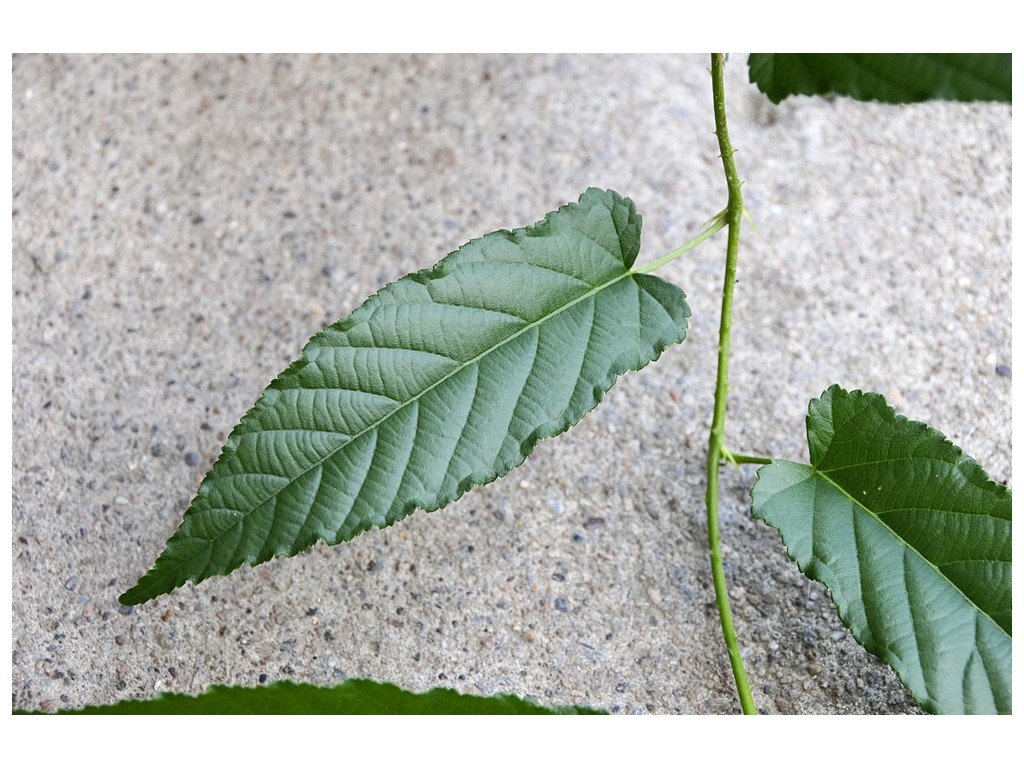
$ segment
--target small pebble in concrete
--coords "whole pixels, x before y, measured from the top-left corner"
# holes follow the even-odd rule
[[[187,452],[184,457],[185,463],[190,466],[196,466],[199,462],[199,455],[194,452]]]

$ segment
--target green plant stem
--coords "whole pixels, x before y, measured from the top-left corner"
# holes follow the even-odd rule
[[[721,310],[717,374],[713,420],[710,435],[707,462],[707,491],[706,498],[710,559],[716,598],[724,637],[743,712],[747,714],[758,714],[745,673],[730,609],[723,564],[718,517],[718,487],[720,462],[726,454],[724,436],[728,390],[728,370],[733,298],[740,231],[743,213],[741,182],[737,173],[727,127],[723,71],[725,54],[712,54],[712,65],[711,69],[716,130],[729,194],[726,216],[728,231],[726,263]]]

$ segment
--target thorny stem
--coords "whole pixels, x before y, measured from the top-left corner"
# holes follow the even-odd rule
[[[706,500],[710,558],[715,592],[724,637],[743,712],[749,715],[757,712],[743,666],[738,641],[732,620],[723,565],[718,517],[718,488],[720,463],[725,456],[739,462],[739,457],[733,455],[725,448],[724,435],[728,389],[728,373],[733,297],[743,205],[740,180],[735,166],[734,155],[727,129],[723,71],[725,54],[713,54],[711,71],[716,129],[729,195],[726,217],[728,229],[726,264],[722,298],[719,340],[718,365],[713,420],[710,435],[707,462],[707,489]]]

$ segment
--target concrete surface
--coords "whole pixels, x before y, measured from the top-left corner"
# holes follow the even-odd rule
[[[690,337],[647,370],[625,377],[581,426],[542,447],[519,471],[437,513],[417,515],[388,530],[186,588],[131,611],[116,597],[153,563],[233,424],[316,330],[353,310],[371,292],[491,229],[528,225],[593,184],[633,197],[646,222],[641,264],[688,240],[725,203],[705,56],[16,56],[13,65],[13,526],[12,700],[16,707],[52,709],[287,678],[325,684],[356,675],[392,681],[417,690],[442,685],[476,693],[513,692],[547,703],[582,703],[624,713],[731,713],[738,707],[718,626],[705,551],[703,460],[712,396],[724,235],[660,271],[686,289],[694,314]],[[801,98],[773,107],[746,80],[745,56],[728,65],[731,132],[757,233],[746,231],[739,273],[728,442],[735,451],[803,459],[806,402],[832,383],[883,392],[901,412],[940,428],[1003,483],[1011,480],[1011,111],[1008,106],[931,104],[906,108]],[[853,643],[821,588],[803,579],[785,555],[777,534],[747,517],[752,468],[723,472],[723,534],[740,638],[758,704],[765,713],[916,712],[892,673]]]

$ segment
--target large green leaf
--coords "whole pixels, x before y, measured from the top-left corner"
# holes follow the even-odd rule
[[[414,693],[390,684],[361,679],[351,679],[331,688],[281,681],[259,688],[214,686],[197,697],[180,694],[166,693],[152,700],[126,700],[110,705],[87,707],[80,710],[65,710],[57,714],[141,715],[301,715],[310,714],[333,715],[537,715],[560,714],[607,714],[601,711],[580,707],[544,708],[529,700],[507,695],[484,697],[462,694],[450,689],[437,688],[423,693]],[[15,714],[41,714],[16,710]]]
[[[750,54],[748,62],[750,80],[776,104],[791,95],[839,94],[866,101],[874,100],[893,103],[905,103],[939,99],[959,101],[993,101],[1012,102],[1011,53],[896,53],[874,54],[852,53],[802,54]]]
[[[334,545],[373,527],[389,526],[416,510],[438,510],[474,486],[487,483],[523,462],[538,440],[561,433],[595,407],[620,374],[643,367],[685,336],[688,308],[681,290],[657,277],[630,272],[639,249],[641,220],[632,202],[611,191],[589,189],[577,203],[564,206],[530,228],[492,233],[465,245],[428,270],[409,275],[381,290],[352,314],[311,338],[298,359],[272,383],[237,426],[156,564],[120,601],[138,604],[183,584],[304,550],[320,539]]]
[[[761,468],[753,492],[752,515],[779,530],[789,553],[806,575],[827,585],[841,617],[859,643],[891,666],[923,708],[936,713],[1010,713],[1011,701],[1011,491],[991,481],[977,463],[932,428],[897,415],[881,395],[846,391],[835,385],[810,404],[807,427],[811,466],[778,460]]]

